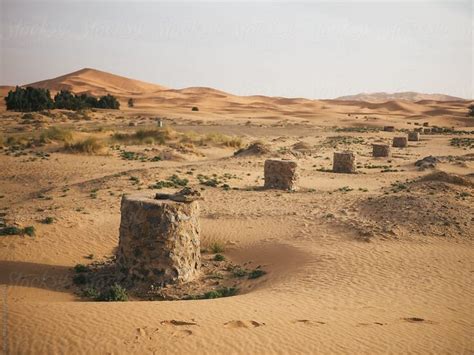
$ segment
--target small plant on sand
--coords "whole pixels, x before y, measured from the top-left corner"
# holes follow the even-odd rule
[[[236,295],[238,291],[238,289],[233,287],[225,287],[219,289],[207,292],[201,297],[204,299],[213,299],[217,298],[228,297]]]
[[[1,228],[0,229],[0,236],[15,235],[22,235],[24,234],[24,230],[18,227],[14,226],[6,226]]]
[[[175,188],[177,188],[187,186],[189,182],[189,180],[185,178],[180,178],[178,175],[174,174],[171,176],[166,180],[161,180],[154,184],[149,186],[150,189]]]
[[[131,176],[129,180],[133,182],[131,183],[135,185],[140,183],[140,182],[139,178],[135,176]]]
[[[40,223],[46,224],[50,224],[54,223],[54,218],[52,217],[46,217],[40,221],[42,222]]]
[[[255,279],[265,275],[267,273],[263,270],[259,269],[254,269],[248,273],[248,278],[251,279]]]
[[[76,273],[83,273],[88,271],[89,270],[87,266],[83,264],[76,264],[74,267],[75,274]]]
[[[196,106],[194,106],[194,108],[193,106],[191,110],[194,111],[199,111],[199,108]]]
[[[394,193],[400,192],[401,191],[409,189],[407,188],[409,187],[405,184],[397,181],[397,182],[391,184],[392,188],[391,191]]]
[[[95,300],[99,298],[100,294],[95,288],[91,287],[86,287],[82,292],[82,296],[88,298]]]
[[[215,261],[223,261],[225,260],[225,256],[221,254],[216,254],[213,259]]]
[[[248,275],[248,273],[245,269],[238,267],[237,267],[232,270],[233,277],[243,277]]]
[[[213,253],[220,253],[224,252],[225,248],[223,244],[217,241],[213,241],[209,246],[209,250]]]
[[[33,226],[28,226],[24,228],[23,231],[25,234],[31,237],[34,237],[35,235],[35,227]]]

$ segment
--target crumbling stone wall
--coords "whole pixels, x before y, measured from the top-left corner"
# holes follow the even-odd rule
[[[390,154],[390,146],[387,144],[373,144],[373,157],[388,157]]]
[[[264,188],[269,189],[297,190],[297,185],[298,179],[297,164],[295,161],[287,160],[282,160],[270,159],[265,161],[264,168],[264,180],[265,178]]]
[[[353,152],[349,151],[346,151],[342,152],[334,152],[333,161],[333,172],[340,173],[354,173],[356,170],[355,156]]]
[[[402,148],[407,147],[408,143],[407,137],[394,137],[392,146]]]
[[[201,267],[200,240],[199,205],[197,201],[185,202],[178,202],[170,200],[158,200],[142,195],[127,196],[123,195],[121,205],[121,219],[119,244],[117,254],[117,264],[126,271],[130,279],[145,281],[158,286],[170,283],[186,282],[194,279],[198,276]]]

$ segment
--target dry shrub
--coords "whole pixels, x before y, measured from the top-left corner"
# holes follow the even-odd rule
[[[102,153],[105,148],[104,143],[96,138],[90,137],[83,140],[72,143],[66,142],[65,145],[65,150],[74,153],[97,154]]]
[[[71,131],[55,126],[53,126],[41,132],[39,140],[42,143],[48,143],[54,141],[66,142],[70,142],[72,139],[72,135]]]
[[[224,252],[226,248],[226,244],[223,237],[221,236],[214,236],[204,235],[201,240],[201,249],[213,253],[219,253]]]
[[[193,144],[202,145],[204,144],[203,137],[197,133],[193,131],[189,131],[181,133],[179,141],[182,143],[187,144]]]
[[[242,146],[242,139],[239,137],[233,136],[229,136],[219,133],[210,133],[206,135],[205,140],[210,143],[211,143],[228,147],[239,148]]]
[[[130,145],[151,144],[166,144],[166,142],[172,139],[176,136],[176,132],[169,128],[162,128],[158,129],[140,129],[133,133],[114,133],[112,136],[112,141]]]

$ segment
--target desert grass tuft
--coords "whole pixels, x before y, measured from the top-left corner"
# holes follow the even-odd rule
[[[140,129],[132,133],[119,133],[117,132],[112,135],[111,140],[116,143],[121,143],[127,145],[155,144],[164,145],[170,140],[175,138],[176,132],[169,128],[162,128],[158,129]]]
[[[93,137],[90,137],[83,140],[74,142],[66,142],[64,146],[65,150],[74,153],[94,154],[98,154],[102,152],[105,148],[105,144],[98,139]]]
[[[71,141],[73,136],[71,131],[68,130],[60,127],[54,126],[51,127],[41,132],[39,140],[42,143],[49,143],[53,141],[64,142],[69,142]]]

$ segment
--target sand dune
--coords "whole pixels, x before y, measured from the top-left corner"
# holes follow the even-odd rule
[[[335,99],[340,100],[360,101],[373,102],[383,102],[396,100],[411,101],[415,102],[424,100],[441,101],[458,101],[463,100],[462,98],[441,94],[428,94],[413,92],[402,92],[394,93],[379,92],[375,93],[359,93],[361,94],[342,96]]]
[[[194,105],[207,114],[204,118],[201,113],[193,113],[201,119],[207,119],[209,114],[225,115],[231,117],[272,117],[284,119],[289,116],[304,119],[310,118],[319,119],[331,114],[340,117],[349,114],[360,115],[382,114],[397,120],[403,115],[419,119],[426,118],[438,118],[442,120],[449,116],[456,116],[462,121],[465,117],[466,108],[470,101],[444,101],[449,99],[454,100],[458,98],[439,95],[425,95],[414,93],[403,93],[391,95],[376,95],[377,100],[372,100],[370,94],[364,102],[365,96],[340,98],[333,100],[314,100],[303,98],[272,97],[260,95],[240,96],[211,88],[203,87],[191,87],[180,89],[170,89],[162,86],[123,77],[89,68],[85,68],[75,72],[51,79],[29,84],[38,87],[47,88],[53,92],[63,89],[79,93],[85,92],[97,96],[110,93],[118,97],[124,110],[130,97],[135,100],[135,110],[140,109],[153,110],[158,113],[164,110],[169,113],[183,114],[189,112]],[[3,87],[0,92],[5,95],[10,87]]]
[[[85,68],[75,72],[54,78],[25,85],[30,86],[49,89],[53,91],[68,90],[78,93],[88,93],[94,95],[103,95],[107,93],[124,95],[137,94],[143,94],[149,92],[166,89],[165,87],[119,76],[90,68]]]

